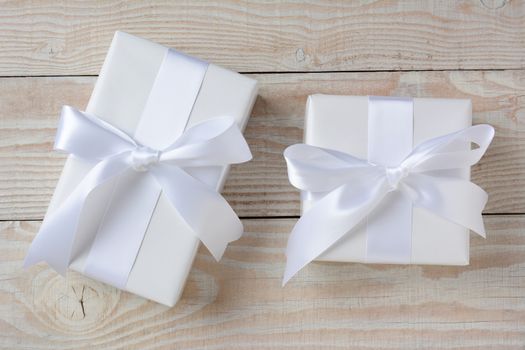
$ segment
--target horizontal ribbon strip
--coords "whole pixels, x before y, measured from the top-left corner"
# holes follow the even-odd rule
[[[487,200],[487,192],[471,182],[460,178],[443,176],[439,170],[462,168],[477,163],[485,152],[494,136],[494,129],[488,125],[477,125],[446,135],[431,139],[419,145],[396,166],[386,166],[373,164],[345,153],[304,144],[298,144],[288,147],[284,153],[288,168],[288,174],[291,184],[300,190],[314,193],[317,198],[322,198],[301,216],[290,235],[286,251],[287,261],[283,282],[283,286],[301,269],[328,249],[370,214],[390,192],[398,191],[408,198],[414,206],[424,208],[450,221],[472,230],[485,238],[485,232],[481,214]],[[471,148],[473,142],[477,147]]]

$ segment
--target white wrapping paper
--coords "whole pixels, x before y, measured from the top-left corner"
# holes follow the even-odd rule
[[[191,112],[188,120],[180,120],[159,115],[153,120],[140,120],[143,111],[168,48],[122,32],[117,32],[112,43],[86,110],[131,135],[135,134],[138,140],[146,144],[164,147],[173,141],[173,131],[179,132],[204,120],[222,116],[233,117],[240,128],[244,129],[257,94],[256,81],[212,64],[208,66],[194,105],[189,107]],[[162,193],[155,208],[138,254],[124,289],[133,293],[169,306],[174,305],[180,297],[200,242],[192,233]],[[108,202],[126,204],[125,197],[117,198],[110,185],[97,190],[85,206],[73,251],[73,258],[70,268],[83,274],[93,241],[87,233],[96,230]],[[93,165],[71,156],[66,163],[48,210],[48,216],[67,197]],[[193,172],[195,177],[220,191],[225,181],[228,168]],[[168,91],[176,98],[183,98],[185,91],[181,90]],[[145,193],[144,200],[150,198]],[[127,186],[123,182],[118,186]]]

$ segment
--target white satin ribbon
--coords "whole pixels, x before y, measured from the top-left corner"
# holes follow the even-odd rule
[[[245,162],[251,159],[251,154],[245,139],[232,118],[227,117],[211,119],[200,123],[188,129],[169,146],[162,150],[156,150],[143,146],[125,133],[100,119],[79,111],[71,107],[64,106],[55,142],[56,149],[96,163],[96,164],[57,210],[46,217],[38,233],[30,247],[24,263],[26,267],[44,260],[59,273],[65,274],[71,261],[71,254],[79,222],[85,202],[93,191],[103,184],[122,175],[135,177],[138,182],[146,180],[157,185],[151,191],[156,191],[160,188],[192,231],[204,243],[216,260],[220,259],[228,243],[239,238],[243,232],[242,224],[232,209],[223,197],[213,189],[188,174],[184,169],[193,169],[201,167],[220,166]],[[124,263],[132,265],[140,247],[136,247],[131,260]],[[118,256],[121,247],[114,244],[110,246]],[[113,284],[124,284],[128,276],[116,276],[122,281]],[[129,216],[130,223],[135,219]],[[131,270],[130,266],[123,270]]]
[[[494,129],[488,125],[477,125],[446,135],[428,140],[417,147],[396,166],[387,167],[371,163],[342,152],[320,148],[305,144],[298,144],[288,147],[284,153],[288,168],[289,179],[292,185],[301,190],[311,192],[317,198],[321,198],[308,210],[300,218],[290,234],[286,251],[287,263],[284,275],[283,285],[301,269],[328,249],[371,213],[383,200],[388,193],[396,191],[409,198],[414,206],[424,208],[448,220],[468,228],[485,237],[485,232],[481,213],[486,203],[488,197],[485,191],[471,182],[463,179],[443,175],[440,171],[466,167],[477,163],[485,152],[494,135]],[[477,144],[477,148],[471,149],[471,143]]]
[[[395,168],[399,164],[409,155],[413,148],[414,103],[412,98],[402,97],[392,97],[368,96],[368,143],[367,156],[368,162],[390,168]],[[413,208],[411,200],[398,191],[391,191],[382,201],[377,210],[366,218],[366,259],[372,261],[394,263],[410,263],[412,246],[412,222]]]

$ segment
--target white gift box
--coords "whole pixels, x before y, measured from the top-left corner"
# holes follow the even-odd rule
[[[344,152],[363,159],[368,159],[369,111],[369,97],[363,96],[311,95],[308,100],[306,111],[305,133],[304,140],[306,144]],[[449,221],[421,208],[413,207],[412,211],[410,260],[401,263],[446,265],[467,265],[469,261],[469,230],[462,226]],[[460,99],[444,99],[414,98],[413,103],[413,133],[412,148],[427,140],[469,127],[472,122],[470,100]],[[400,263],[388,253],[388,247],[374,255],[367,252],[367,227],[371,221],[379,217],[396,215],[380,206],[365,220],[322,254],[315,260],[326,261],[380,263]],[[446,170],[455,176],[466,179],[470,179],[470,166],[462,169]],[[302,201],[303,214],[317,199],[307,198]],[[395,231],[386,229],[380,234],[388,236],[397,235]]]
[[[169,48],[122,32],[116,32],[88,105],[86,112],[102,119],[138,139],[141,143],[161,149],[173,142],[173,132],[179,133],[186,128],[205,120],[220,116],[233,117],[242,131],[245,126],[257,95],[257,84],[255,80],[211,64],[207,68],[194,103],[190,107],[189,118],[183,119],[174,117],[140,120],[155,80],[164,78],[157,75]],[[165,197],[161,193],[152,215],[137,256],[124,289],[130,292],[172,307],[180,297],[199,245],[199,241]],[[92,232],[96,232],[108,204],[127,206],[125,198],[120,198],[112,185],[104,185],[92,195],[84,208],[77,232],[77,238],[74,244],[70,268],[82,273],[93,242]],[[65,165],[46,215],[50,214],[62,203],[94,165],[69,155]],[[220,169],[208,169],[192,172],[193,176],[219,191],[223,188],[228,171],[227,167]],[[184,104],[187,81],[174,82],[173,91],[165,91]],[[127,186],[123,178],[117,186]],[[111,225],[106,225],[106,230],[111,229]],[[149,197],[144,200],[158,200]]]

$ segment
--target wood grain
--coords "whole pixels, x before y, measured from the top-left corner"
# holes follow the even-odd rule
[[[455,267],[312,263],[304,269],[284,288],[280,286],[284,265],[284,246],[295,219],[266,219],[244,220],[246,232],[243,238],[229,246],[221,263],[216,263],[204,248],[200,250],[181,300],[174,308],[170,309],[71,272],[65,280],[43,264],[21,271],[22,260],[29,243],[39,226],[39,222],[0,222],[0,347],[7,349],[175,349],[336,349],[477,349],[523,349],[525,335],[525,216],[485,216],[488,235],[486,240],[472,235],[471,266]]]
[[[34,1],[4,1],[0,1],[0,75],[5,76],[97,74],[115,30],[123,30],[181,50],[235,70],[246,72],[403,70],[508,69],[525,68],[525,1],[503,0],[421,1],[417,0],[401,1],[388,0],[281,2],[245,1],[231,0],[215,2],[153,0],[135,1],[58,1],[54,0]]]
[[[225,187],[226,196],[239,215],[247,217],[299,215],[298,193],[288,182],[282,153],[285,146],[302,141],[304,110],[307,95],[315,93],[373,95],[435,96],[473,99],[474,123],[490,123],[496,127],[496,137],[487,154],[473,170],[473,180],[487,190],[490,197],[485,213],[525,213],[525,71],[492,71],[488,72],[433,72],[274,74],[251,75],[261,83],[260,93],[245,134],[255,157],[250,163],[233,167]],[[64,78],[0,78],[0,165],[0,219],[9,220],[42,219],[64,162],[64,155],[51,151],[59,112],[62,103],[84,108],[96,78],[88,77]]]

